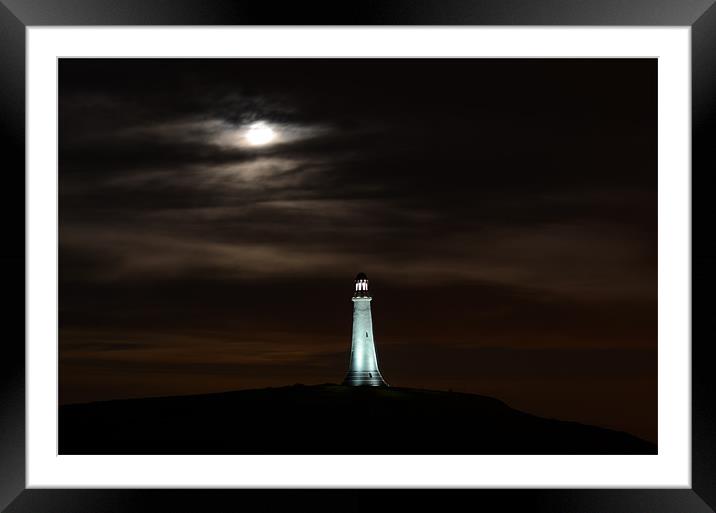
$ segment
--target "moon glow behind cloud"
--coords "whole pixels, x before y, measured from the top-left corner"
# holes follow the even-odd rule
[[[253,146],[263,146],[275,140],[276,134],[274,130],[264,122],[258,122],[252,124],[247,131],[245,137],[248,143]]]

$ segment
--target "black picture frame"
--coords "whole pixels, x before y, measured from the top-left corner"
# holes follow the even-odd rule
[[[715,325],[705,295],[714,285],[713,261],[714,245],[708,232],[707,178],[716,168],[716,53],[716,7],[713,0],[426,0],[373,0],[356,3],[347,9],[345,3],[307,0],[300,2],[205,0],[0,0],[0,122],[3,178],[3,289],[6,301],[0,375],[0,510],[10,513],[170,511],[177,512],[260,510],[356,511],[394,505],[393,509],[453,510],[461,504],[473,505],[476,510],[621,513],[713,512],[716,508],[716,383],[708,350]],[[108,26],[115,25],[554,25],[691,26],[692,46],[692,489],[588,489],[408,490],[192,490],[188,489],[134,490],[25,489],[25,272],[24,196],[25,184],[25,31],[31,26],[80,26],[84,25]]]

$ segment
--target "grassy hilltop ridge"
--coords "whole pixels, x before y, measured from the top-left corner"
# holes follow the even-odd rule
[[[538,417],[515,410],[497,399],[473,394],[402,388],[352,387],[324,383],[320,385],[300,385],[199,395],[120,400],[61,406],[59,414],[59,441],[61,454],[656,454],[656,446],[626,433],[576,423]]]

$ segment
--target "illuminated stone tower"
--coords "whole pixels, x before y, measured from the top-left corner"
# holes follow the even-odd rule
[[[374,344],[370,303],[372,299],[369,294],[367,276],[363,273],[359,273],[355,280],[355,290],[352,300],[354,305],[353,316],[352,346],[348,373],[343,383],[344,385],[359,386],[388,386],[380,373]]]

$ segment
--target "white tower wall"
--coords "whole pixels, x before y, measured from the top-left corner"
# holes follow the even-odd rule
[[[351,353],[348,373],[344,381],[345,385],[362,386],[387,386],[379,370],[373,335],[371,308],[372,299],[368,294],[367,279],[362,279],[360,274],[356,280],[356,287],[353,302],[353,324]]]

